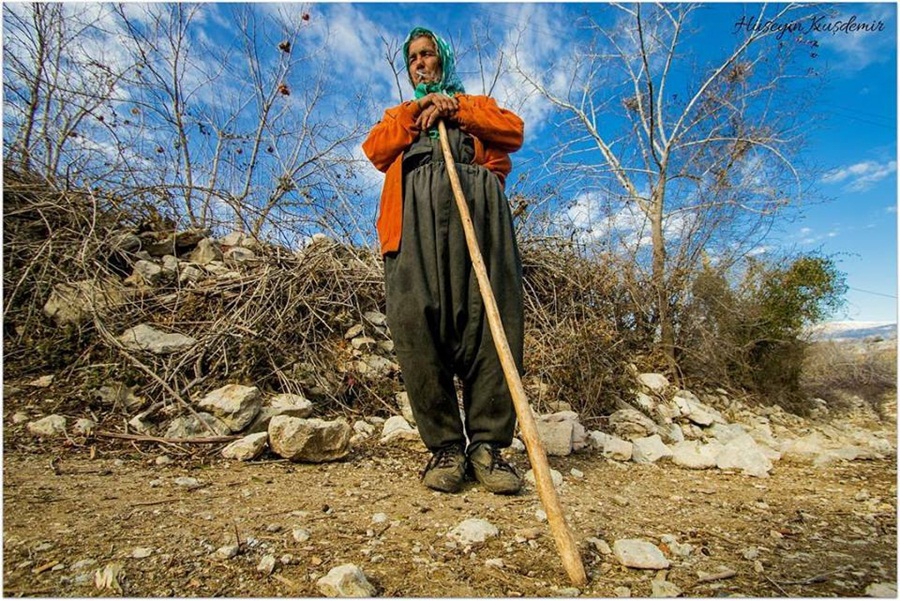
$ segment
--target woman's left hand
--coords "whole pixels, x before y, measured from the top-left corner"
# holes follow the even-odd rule
[[[432,128],[440,118],[453,118],[458,110],[458,101],[454,98],[441,94],[431,93],[416,101],[422,109],[416,120],[416,124],[420,129],[425,130]]]

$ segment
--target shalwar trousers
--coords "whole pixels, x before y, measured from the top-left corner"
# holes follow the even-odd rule
[[[399,251],[385,255],[386,314],[406,389],[421,438],[431,451],[451,445],[490,443],[500,448],[511,445],[516,419],[512,400],[494,344],[438,138],[432,138],[423,132],[404,156],[404,186],[402,239]],[[523,310],[522,269],[509,207],[498,177],[483,167],[472,163],[474,153],[471,137],[448,125],[448,135],[459,176],[512,354],[521,374],[523,367]],[[461,417],[457,398],[454,375],[461,381],[463,412]]]

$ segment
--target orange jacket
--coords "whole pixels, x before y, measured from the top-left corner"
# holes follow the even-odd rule
[[[376,225],[383,254],[399,250],[402,228],[403,181],[402,164],[404,154],[420,133],[415,121],[421,111],[415,102],[409,101],[386,110],[382,121],[373,128],[362,147],[366,155],[377,169],[386,174],[381,196],[380,210]],[[495,173],[502,185],[513,166],[508,154],[521,148],[524,137],[524,123],[516,114],[499,107],[491,97],[460,94],[455,96],[459,103],[456,119],[461,130],[474,138],[475,162]]]

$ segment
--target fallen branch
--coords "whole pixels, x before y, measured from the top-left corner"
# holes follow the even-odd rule
[[[735,570],[729,568],[713,573],[707,573],[699,572],[698,583],[704,583],[727,579],[734,577],[738,574]]]
[[[113,438],[138,441],[168,444],[209,444],[226,443],[243,438],[239,435],[187,438],[168,438],[145,435],[139,435],[100,431],[96,431],[93,435],[109,438]]]

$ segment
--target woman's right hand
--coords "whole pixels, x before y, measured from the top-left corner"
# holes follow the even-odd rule
[[[416,120],[417,126],[422,130],[427,130],[435,126],[438,120],[444,118],[454,118],[459,106],[458,101],[454,98],[443,94],[431,93],[421,98],[416,101],[422,109]]]

